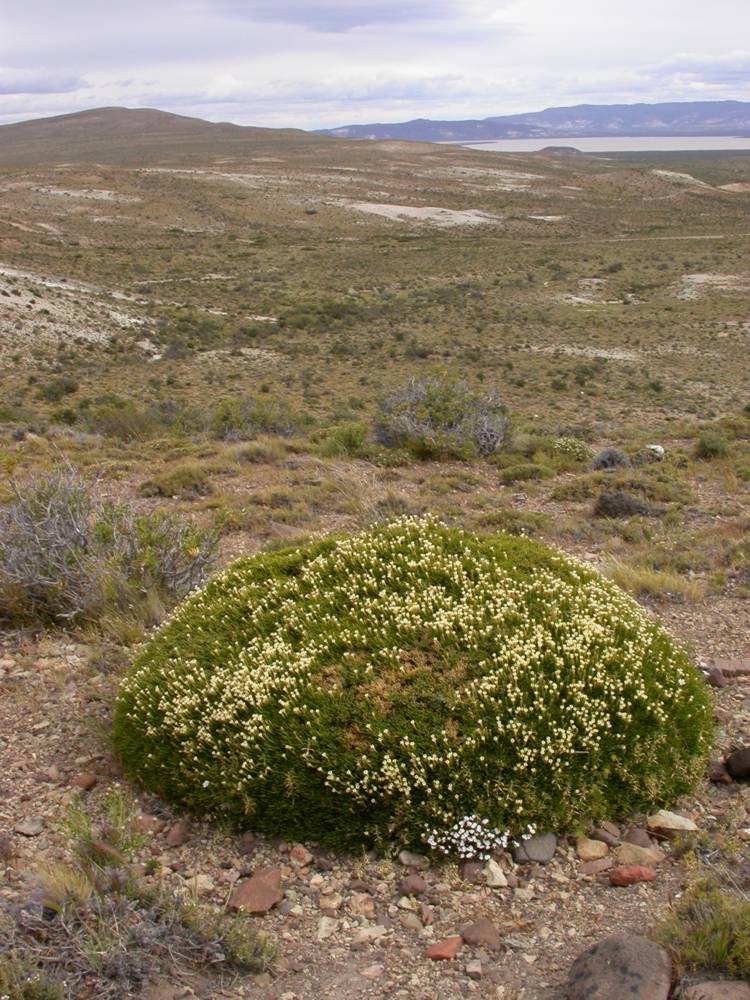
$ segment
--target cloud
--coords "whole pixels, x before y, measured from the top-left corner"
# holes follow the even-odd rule
[[[21,95],[67,94],[78,90],[85,86],[84,78],[73,74],[41,69],[37,70],[7,68],[0,66],[0,95],[6,96]]]
[[[377,25],[410,23],[422,21],[432,21],[459,16],[466,11],[466,3],[459,0],[321,0],[312,3],[307,0],[223,0],[219,3],[204,4],[204,9],[230,17],[260,22],[271,22],[298,26],[320,33],[345,33],[354,29]]]

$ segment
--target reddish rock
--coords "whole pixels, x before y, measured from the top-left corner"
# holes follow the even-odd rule
[[[422,894],[427,891],[428,886],[424,879],[416,873],[413,873],[400,880],[398,888],[399,892],[402,896],[414,896]]]
[[[463,861],[460,866],[460,873],[463,880],[472,883],[478,884],[481,880],[481,874],[484,867],[482,863],[473,861]]]
[[[454,959],[461,949],[463,943],[461,936],[453,936],[447,938],[432,945],[427,948],[425,953],[428,958],[432,960],[450,960]]]
[[[671,985],[671,961],[665,949],[645,938],[634,935],[620,934],[603,940],[589,949],[577,958],[572,967],[564,993],[567,1000],[636,1000],[667,1000]]]
[[[305,867],[311,864],[313,860],[313,855],[301,844],[295,844],[291,849],[289,853],[290,860],[298,867]]]
[[[486,947],[498,952],[502,946],[502,941],[499,932],[493,923],[489,920],[485,918],[480,919],[464,927],[461,932],[461,937],[465,943],[473,946]]]
[[[609,880],[611,885],[621,887],[655,880],[656,874],[653,869],[640,865],[635,864],[622,866],[612,869],[609,873]]]
[[[428,926],[434,924],[434,913],[431,907],[423,903],[419,903],[419,916],[423,925]]]
[[[188,838],[190,827],[188,820],[184,819],[179,819],[171,826],[167,833],[165,838],[167,847],[172,848],[176,848],[182,846]]]
[[[581,864],[580,871],[582,875],[595,876],[600,874],[612,868],[614,863],[611,857],[604,857]]]
[[[261,868],[256,871],[251,878],[237,886],[233,893],[229,903],[231,909],[263,914],[279,903],[283,898],[283,892],[281,888],[281,873],[279,868]]]

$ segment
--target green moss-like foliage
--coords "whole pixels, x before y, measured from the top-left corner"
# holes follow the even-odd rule
[[[669,802],[690,789],[701,772],[711,737],[711,711],[704,683],[684,652],[621,590],[576,561],[528,539],[505,535],[475,536],[428,519],[405,518],[354,536],[241,559],[186,601],[141,652],[117,699],[114,739],[129,774],[183,808],[265,832],[346,849],[392,840],[417,846],[473,815],[514,834],[530,823],[556,830]]]

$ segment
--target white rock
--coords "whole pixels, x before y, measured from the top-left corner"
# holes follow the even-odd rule
[[[317,939],[322,941],[332,936],[338,928],[340,922],[336,919],[328,916],[322,916],[318,922],[317,935]]]
[[[695,823],[689,818],[664,810],[659,810],[658,812],[648,817],[647,824],[650,830],[666,833],[694,832],[698,829]]]
[[[490,859],[484,869],[483,872],[487,886],[491,888],[505,888],[508,884],[507,879],[503,870],[496,860]]]

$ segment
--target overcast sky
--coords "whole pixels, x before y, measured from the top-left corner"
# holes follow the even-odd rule
[[[750,99],[750,0],[125,0],[0,0],[0,121],[6,122],[104,106],[155,107],[218,121],[309,128],[420,117],[461,118],[537,110],[553,105],[677,100]]]

